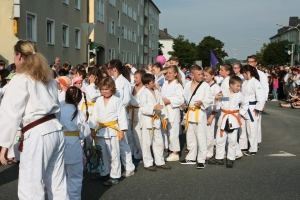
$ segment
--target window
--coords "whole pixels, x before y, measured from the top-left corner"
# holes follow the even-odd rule
[[[76,49],[80,49],[81,45],[81,32],[79,28],[75,28],[75,47]]]
[[[109,48],[109,60],[113,60],[115,57],[115,50],[111,48],[110,50]]]
[[[104,0],[97,0],[97,20],[104,23]]]
[[[144,42],[144,37],[141,36],[140,39],[142,40],[140,42],[142,46]]]
[[[63,47],[69,47],[69,26],[65,24],[63,24],[62,29],[62,43]]]
[[[69,5],[69,0],[62,0],[63,4]]]
[[[36,41],[37,39],[37,19],[36,14],[31,13],[27,12],[26,25],[26,34],[27,40]]]
[[[49,44],[54,45],[55,41],[55,28],[54,21],[50,19],[47,19],[46,30],[46,32],[47,36],[46,34],[47,44]]]
[[[132,17],[132,8],[129,4],[128,6],[128,15],[131,19]]]
[[[109,19],[109,32],[111,35],[115,35],[115,21],[113,19]]]
[[[124,4],[124,14],[127,15],[127,11],[128,9],[126,1]]]
[[[81,4],[81,0],[75,0],[75,8],[79,10],[80,10]]]
[[[116,1],[114,0],[109,0],[110,5],[111,5],[115,7]]]
[[[132,40],[130,39],[131,37],[131,31],[132,30],[128,29],[127,38],[130,42]]]
[[[141,6],[145,7],[144,6],[144,0],[141,0]]]
[[[122,3],[122,11],[125,15],[125,10],[126,12],[125,5],[126,7],[124,0]]]
[[[137,21],[137,13],[135,9],[133,12],[133,20],[136,21]]]
[[[127,39],[127,27],[124,27],[124,39]]]
[[[144,24],[144,19],[141,15],[140,17],[140,25],[143,26]]]
[[[126,61],[125,57],[125,53],[126,52],[122,51],[122,63],[125,63]]]
[[[120,11],[118,11],[118,27],[120,27],[121,20],[120,19]]]
[[[118,36],[118,41],[117,39],[118,45],[118,53],[120,53],[120,38]]]

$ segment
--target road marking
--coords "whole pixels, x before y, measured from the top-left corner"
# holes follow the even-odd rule
[[[282,157],[289,157],[296,156],[296,155],[289,153],[288,153],[284,151],[279,151],[279,154],[270,154],[265,156],[267,156]]]

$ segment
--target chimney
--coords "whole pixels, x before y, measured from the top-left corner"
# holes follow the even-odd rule
[[[297,25],[299,19],[297,18],[299,17],[290,17],[289,22],[289,26],[293,26]]]
[[[168,28],[164,28],[164,33],[168,34],[167,29]]]

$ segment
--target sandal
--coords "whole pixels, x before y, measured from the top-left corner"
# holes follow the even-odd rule
[[[113,186],[117,184],[118,184],[119,180],[118,182],[118,179],[110,178],[110,179],[104,182],[103,183],[104,186]]]
[[[154,166],[150,166],[148,167],[144,167],[146,170],[151,171],[157,171],[156,167]]]
[[[164,169],[168,170],[171,169],[171,166],[169,166],[165,164],[163,165],[157,165],[158,168]]]

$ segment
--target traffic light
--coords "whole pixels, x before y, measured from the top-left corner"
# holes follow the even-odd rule
[[[95,57],[96,57],[96,52],[100,50],[99,49],[98,47],[101,45],[99,43],[93,42],[92,43],[91,39],[89,39],[89,44],[88,42],[89,48],[89,58],[91,59]]]
[[[292,51],[292,45],[288,44],[289,45],[284,45],[284,52],[288,54],[289,55],[291,55]]]
[[[299,44],[295,44],[294,55],[298,55],[300,52],[300,45]]]
[[[91,60],[93,58],[96,57],[96,50],[94,49],[89,51],[89,56]]]

